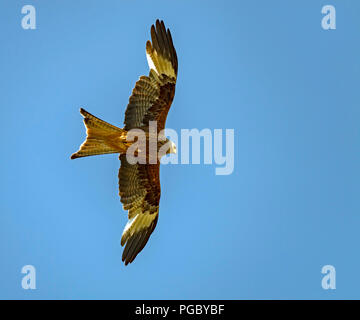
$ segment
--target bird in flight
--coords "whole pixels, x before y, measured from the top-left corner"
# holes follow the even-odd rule
[[[173,43],[170,30],[165,28],[164,22],[157,20],[155,24],[151,26],[151,41],[146,42],[146,54],[150,71],[148,76],[143,76],[137,81],[130,97],[125,114],[124,127],[120,128],[110,124],[98,118],[81,108],[80,112],[84,119],[87,137],[85,141],[77,152],[71,155],[71,159],[96,155],[118,153],[121,164],[118,175],[119,181],[119,194],[124,210],[128,211],[128,221],[121,236],[121,246],[125,245],[122,257],[125,265],[132,262],[144,247],[155,228],[158,220],[160,195],[160,181],[159,177],[160,159],[163,155],[176,152],[176,147],[174,143],[168,140],[163,132],[168,112],[172,103],[175,93],[178,65],[177,55]],[[129,137],[132,129],[144,132],[146,147],[137,146],[133,155],[138,156],[143,155],[144,161],[138,161],[134,163],[127,156],[128,152],[140,138],[136,140]],[[158,139],[155,144],[157,155],[155,161],[149,161],[151,148],[146,148],[150,143],[152,137],[150,128],[154,122],[156,126],[156,132],[160,132]]]

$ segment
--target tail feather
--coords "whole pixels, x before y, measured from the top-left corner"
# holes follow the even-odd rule
[[[77,152],[71,155],[71,159],[77,159],[75,158],[90,156],[104,154],[119,153],[122,151],[120,147],[115,145],[111,142],[111,137],[115,136],[120,137],[123,135],[125,140],[126,138],[125,130],[112,125],[94,116],[85,110],[81,108],[80,111],[81,114],[84,118],[84,123],[87,130],[87,137],[85,141]]]

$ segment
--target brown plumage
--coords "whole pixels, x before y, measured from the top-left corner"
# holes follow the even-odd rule
[[[124,128],[122,129],[112,125],[92,115],[83,109],[80,109],[87,131],[87,138],[78,151],[72,155],[71,159],[101,154],[118,153],[121,164],[119,171],[119,194],[124,210],[128,210],[128,216],[129,220],[122,234],[121,245],[125,245],[122,258],[126,265],[134,260],[138,253],[143,249],[156,226],[158,219],[160,195],[159,160],[155,163],[148,162],[150,155],[146,154],[147,163],[143,164],[137,163],[131,164],[127,161],[126,152],[132,143],[127,141],[128,131],[132,129],[141,129],[145,132],[147,140],[149,140],[149,121],[157,121],[157,133],[164,129],[167,116],[175,94],[175,88],[177,76],[178,62],[170,31],[165,28],[163,21],[157,20],[155,25],[151,26],[151,41],[146,42],[146,54],[150,70],[149,75],[140,77],[133,90],[125,113]],[[173,143],[166,153],[177,152]],[[158,152],[160,147],[170,141],[157,142]]]

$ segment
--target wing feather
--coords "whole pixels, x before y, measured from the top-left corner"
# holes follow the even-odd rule
[[[147,41],[146,46],[146,53],[150,71],[148,76],[143,76],[137,81],[130,97],[129,102],[125,114],[125,129],[129,130],[133,128],[147,127],[150,121],[158,121],[159,131],[164,129],[168,111],[174,98],[178,64],[176,52],[172,40],[170,30],[165,28],[164,22],[157,20],[155,26],[151,26],[151,38],[152,42]]]
[[[160,193],[159,164],[131,164],[127,161],[125,153],[120,156],[121,165],[119,171],[119,194],[125,210],[129,210],[128,216],[129,220],[128,224],[125,226],[121,240],[121,245],[125,245],[125,247],[122,258],[126,265],[134,260],[136,256],[143,248],[146,244],[157,223],[159,209]]]

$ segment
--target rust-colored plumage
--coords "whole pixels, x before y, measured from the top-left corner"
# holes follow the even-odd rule
[[[111,153],[119,153],[121,164],[119,171],[119,194],[124,209],[128,211],[129,220],[122,234],[121,245],[125,245],[122,258],[126,265],[134,260],[137,255],[145,246],[158,221],[160,195],[159,160],[155,163],[140,163],[130,164],[127,159],[126,152],[131,145],[127,140],[127,135],[130,129],[142,129],[149,138],[149,121],[157,121],[157,133],[165,128],[166,118],[174,97],[178,65],[177,57],[169,29],[166,30],[164,23],[157,20],[155,25],[151,26],[151,41],[146,42],[146,53],[150,70],[149,75],[140,77],[133,90],[125,113],[124,128],[122,129],[107,123],[92,115],[83,109],[79,111],[83,115],[85,125],[87,129],[87,138],[78,151],[72,155],[71,159],[88,156]],[[167,152],[175,152],[173,145]]]

